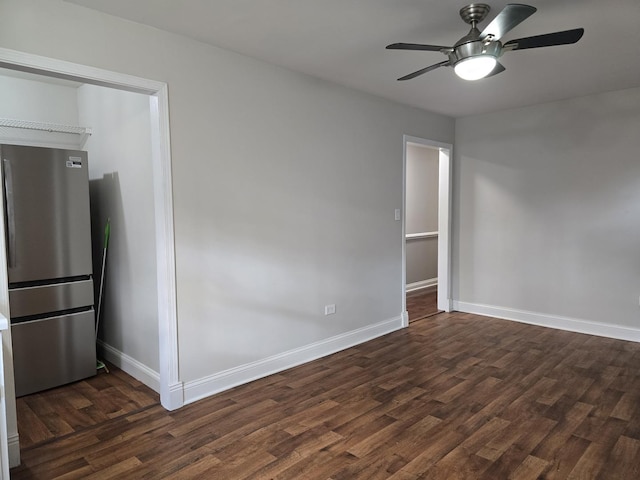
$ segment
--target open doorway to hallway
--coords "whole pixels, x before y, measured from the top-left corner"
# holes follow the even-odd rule
[[[404,287],[406,311],[409,322],[430,316],[439,311],[450,311],[449,278],[449,228],[450,190],[450,160],[451,146],[412,137],[405,137],[404,154],[404,212],[404,255],[405,283]]]

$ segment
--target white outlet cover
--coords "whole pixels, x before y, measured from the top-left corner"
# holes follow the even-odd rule
[[[329,304],[331,305],[326,305],[324,311],[325,311],[325,315],[329,315],[337,313],[336,312],[336,308],[335,304]]]

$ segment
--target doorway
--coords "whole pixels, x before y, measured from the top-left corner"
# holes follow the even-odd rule
[[[158,322],[159,379],[161,404],[168,410],[179,408],[183,404],[182,389],[178,374],[177,318],[176,311],[174,229],[169,130],[167,84],[72,63],[0,48],[0,67],[21,72],[33,73],[44,76],[142,94],[148,96],[150,113],[151,150],[150,154],[153,183],[157,273],[157,300]],[[3,335],[3,349],[8,353],[5,364],[7,424],[10,466],[19,464],[19,448],[13,383],[12,346],[10,332]],[[6,274],[0,273],[0,312],[9,318],[8,288]],[[6,273],[5,235],[0,231],[0,271]]]
[[[451,157],[452,145],[412,136],[403,136],[403,192],[404,212],[402,225],[403,245],[402,251],[403,283],[402,288],[403,314],[405,327],[410,320],[407,308],[409,294],[412,308],[416,308],[416,295],[424,294],[424,301],[435,305],[428,305],[427,310],[435,309],[447,312],[451,311],[450,276],[450,237],[451,179]],[[424,152],[424,160],[413,164],[410,156],[415,152]],[[415,209],[409,218],[410,204],[413,200],[421,203],[423,208]],[[413,175],[419,173],[426,176],[417,182],[415,178],[408,179],[408,175]],[[420,215],[420,219],[414,218],[416,212]]]

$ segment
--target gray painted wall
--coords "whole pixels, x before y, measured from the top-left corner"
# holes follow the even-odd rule
[[[438,246],[437,238],[432,238],[409,240],[407,242],[406,250],[407,268],[406,266],[407,285],[414,283],[435,279],[438,275],[437,266]]]
[[[640,161],[640,89],[636,88],[462,119],[456,122],[454,177],[453,294],[460,301],[567,317],[638,329],[640,322],[639,296],[640,292]]]
[[[406,234],[429,232],[438,231],[438,207],[439,155],[438,149],[414,144],[407,144],[406,157]],[[406,284],[437,278],[438,242],[437,236],[432,238],[407,240],[406,251]]]
[[[79,119],[82,124],[92,127],[93,133],[85,145],[89,155],[95,271],[97,284],[100,276],[104,228],[107,218],[111,218],[111,234],[104,292],[103,313],[100,326],[100,337],[105,343],[156,372],[159,372],[157,296],[157,282],[153,185],[152,178],[149,96],[91,85],[85,85],[78,88]]]

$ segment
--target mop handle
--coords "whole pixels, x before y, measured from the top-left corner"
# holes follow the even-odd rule
[[[100,284],[97,313],[96,317],[96,321],[95,336],[97,340],[99,326],[101,314],[103,295],[104,287],[105,269],[107,252],[110,234],[110,218],[108,218],[105,228],[104,235],[104,243],[102,260],[102,264]]]

